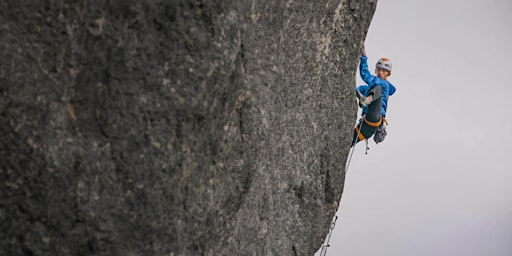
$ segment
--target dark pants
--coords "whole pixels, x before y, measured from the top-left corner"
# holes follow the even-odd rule
[[[370,90],[368,95],[373,95],[373,101],[368,105],[368,109],[366,115],[366,120],[373,123],[380,122],[381,118],[382,98],[381,100],[382,92],[382,86],[376,86]],[[375,133],[376,127],[371,126],[361,119],[357,126],[357,127],[366,140],[369,138]],[[357,142],[361,141],[356,130],[355,129],[352,142],[352,146],[356,144]]]

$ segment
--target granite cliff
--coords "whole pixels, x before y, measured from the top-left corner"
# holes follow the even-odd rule
[[[356,114],[353,92],[358,61],[358,45],[364,39],[376,6],[377,0],[277,1],[207,1],[197,0],[55,1],[3,0],[0,6],[0,255],[312,255],[322,244],[343,191],[344,169]]]

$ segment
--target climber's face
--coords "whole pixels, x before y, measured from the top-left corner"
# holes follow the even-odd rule
[[[376,68],[375,72],[378,77],[384,80],[388,80],[387,79],[391,74],[392,73],[384,69],[378,68]]]

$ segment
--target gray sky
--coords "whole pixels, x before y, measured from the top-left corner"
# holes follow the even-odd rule
[[[368,155],[364,154],[364,142],[357,145],[348,172],[336,226],[332,236],[327,255],[368,256],[432,256],[456,255],[473,256],[512,256],[512,170],[510,166],[512,137],[512,23],[512,0],[436,0],[422,1],[400,0],[380,0],[366,39],[367,56],[372,67],[379,57],[391,58],[394,71],[389,79],[397,88],[397,93],[390,98],[387,115],[389,123],[387,140],[377,146],[371,139]],[[358,74],[358,84],[363,84]]]

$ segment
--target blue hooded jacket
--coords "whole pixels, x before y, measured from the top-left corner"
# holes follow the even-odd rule
[[[380,78],[371,74],[368,68],[367,59],[366,55],[360,58],[360,75],[362,79],[367,85],[361,85],[357,87],[357,90],[363,94],[364,96],[368,96],[368,92],[374,87],[378,85],[382,86],[382,106],[381,113],[382,117],[386,117],[387,104],[389,96],[393,95],[397,89],[388,81]],[[367,107],[364,107],[363,110],[362,115],[365,115],[367,111]]]

